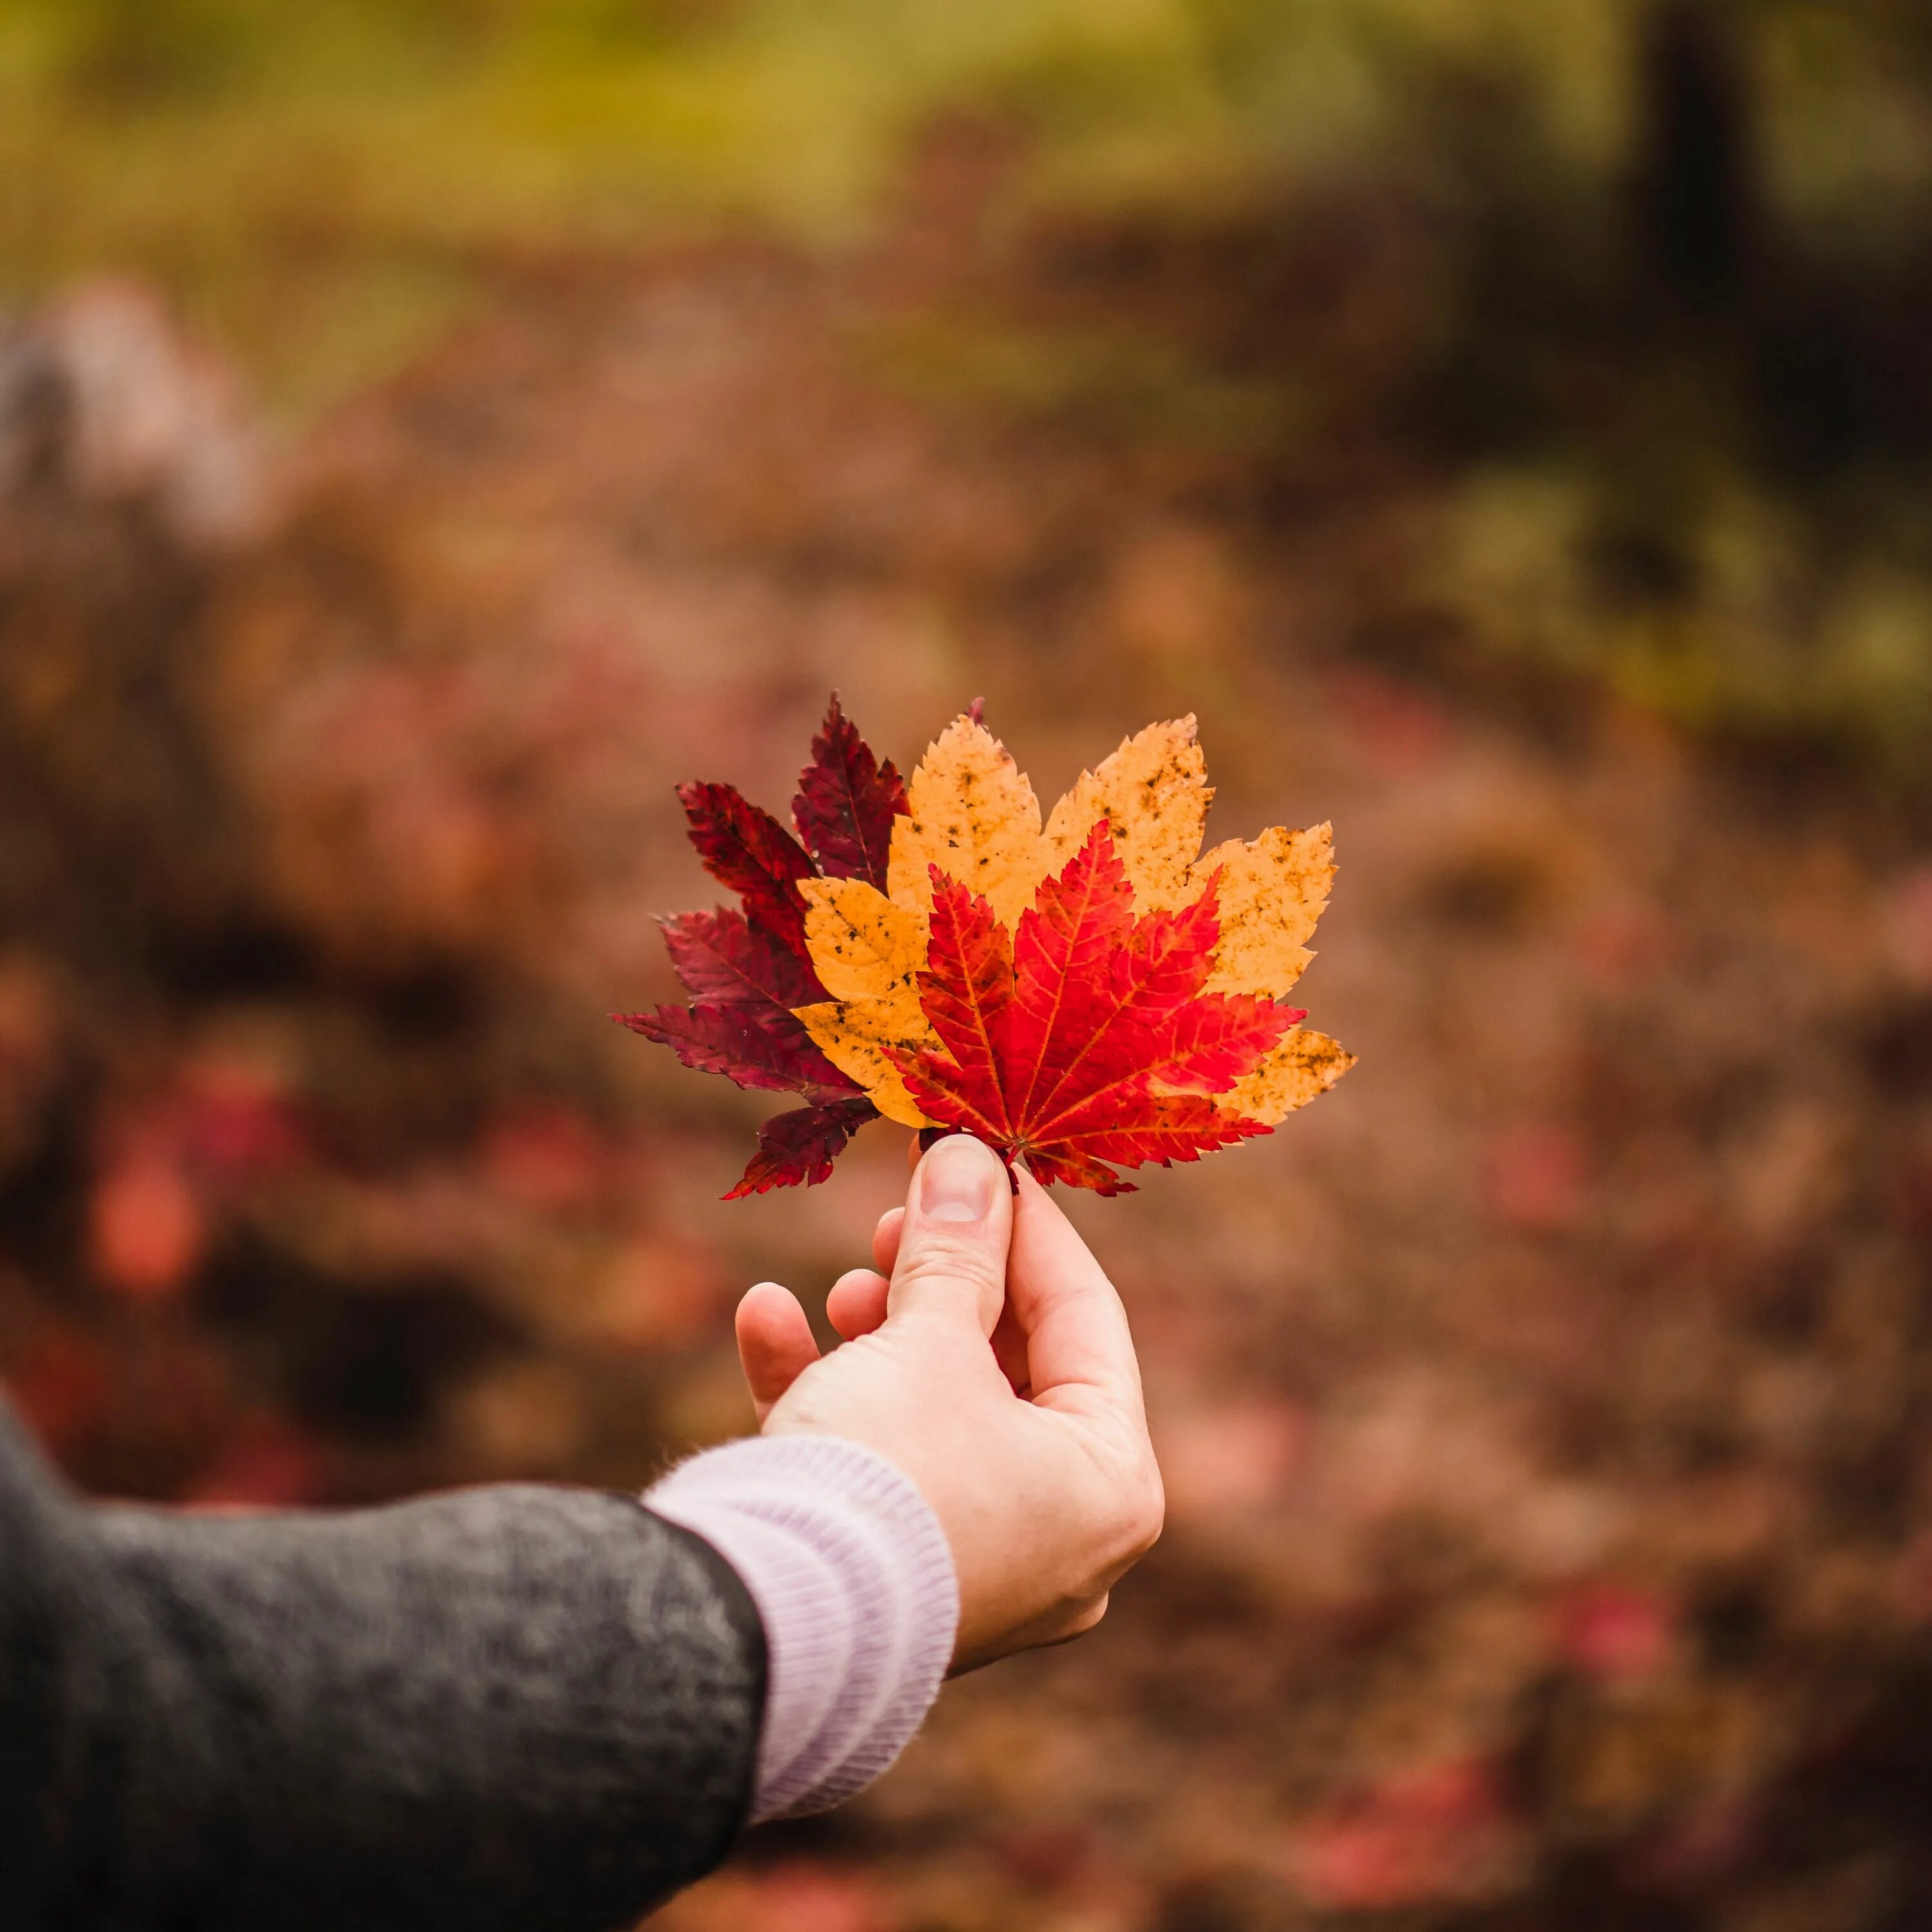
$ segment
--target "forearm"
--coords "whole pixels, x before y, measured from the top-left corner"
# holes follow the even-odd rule
[[[326,1928],[596,1932],[624,1924],[722,1857],[748,1804],[763,1691],[764,1646],[754,1610],[733,1573],[698,1540],[626,1499],[546,1489],[494,1489],[342,1516],[213,1520],[77,1507],[40,1492],[14,1468],[10,1477],[4,1712],[21,1724],[0,1758],[0,1921],[7,1925]]]

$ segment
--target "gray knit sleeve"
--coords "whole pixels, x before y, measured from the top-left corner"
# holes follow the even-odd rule
[[[0,1415],[0,1924],[26,1932],[66,1929],[409,1932],[602,1932],[624,1925],[722,1858],[748,1808],[764,1695],[764,1645],[756,1612],[734,1572],[698,1539],[625,1498],[537,1486],[482,1489],[364,1513],[208,1519],[80,1505],[58,1491]]]

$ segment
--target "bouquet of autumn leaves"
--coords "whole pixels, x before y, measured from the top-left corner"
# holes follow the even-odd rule
[[[793,802],[790,828],[723,784],[680,787],[692,842],[710,873],[740,896],[740,908],[679,914],[663,922],[671,961],[693,1004],[616,1017],[695,1068],[804,1100],[760,1128],[757,1151],[729,1198],[822,1180],[857,1128],[880,1115],[920,1130],[970,1132],[1037,1178],[1112,1194],[1131,1190],[1117,1168],[1171,1162],[1260,1135],[1337,1081],[1353,1058],[1280,1000],[1300,977],[1334,872],[1330,827],[1269,830],[1201,851],[1211,791],[1192,718],[1150,725],[1078,780],[1043,821],[1033,789],[973,706],[932,743],[908,782],[874,757],[833,698]]]

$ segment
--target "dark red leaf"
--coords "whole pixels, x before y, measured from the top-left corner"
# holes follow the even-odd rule
[[[802,958],[808,957],[804,936],[804,904],[796,881],[814,874],[812,860],[793,835],[770,814],[752,804],[729,784],[694,783],[678,787],[678,795],[686,813],[691,841],[712,876],[740,895],[752,923],[768,928]]]
[[[882,892],[886,889],[892,818],[908,810],[904,783],[891,762],[880,763],[842,710],[836,693],[830,700],[822,731],[812,742],[812,763],[802,772],[792,809],[802,841],[826,877],[860,878]]]
[[[662,1005],[653,1012],[614,1016],[622,1025],[674,1049],[684,1064],[697,1070],[722,1074],[746,1088],[797,1092],[816,1102],[858,1093],[857,1086],[826,1059],[791,1012],[779,1006],[701,1001],[688,1009]]]
[[[735,910],[720,909],[674,914],[662,921],[666,945],[679,979],[694,1000],[720,1004],[770,1005],[788,1010],[826,997],[812,966],[764,927],[750,924],[745,914]]]
[[[723,1198],[730,1200],[783,1186],[815,1184],[829,1178],[832,1162],[859,1127],[878,1115],[869,1101],[861,1096],[842,1099],[781,1114],[764,1123],[758,1132],[758,1149],[739,1183]]]
[[[664,921],[667,948],[693,1005],[614,1016],[636,1032],[671,1048],[688,1067],[722,1074],[747,1088],[799,1093],[811,1104],[769,1121],[760,1133],[760,1150],[734,1196],[823,1180],[853,1131],[877,1112],[856,1084],[838,1070],[814,1044],[792,1010],[826,998],[806,946],[801,880],[814,876],[856,877],[884,888],[893,818],[907,808],[903,783],[891,764],[878,761],[843,714],[835,693],[794,807],[806,843],[728,784],[691,784],[678,788],[693,844],[712,875],[740,896],[742,908],[687,912]]]

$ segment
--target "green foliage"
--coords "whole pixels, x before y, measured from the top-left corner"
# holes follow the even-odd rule
[[[1708,734],[1768,747],[1801,745],[1850,758],[1880,790],[1923,790],[1932,728],[1932,529],[1900,502],[1849,545],[1834,545],[1804,513],[1741,477],[1724,478],[1698,496],[1663,549],[1598,484],[1574,469],[1500,471],[1473,479],[1446,506],[1436,552],[1439,573],[1429,589],[1460,615],[1484,647],[1502,658],[1604,680],[1628,698]],[[1633,548],[1667,574],[1667,584],[1633,589]]]
[[[388,353],[482,261],[506,251],[610,247],[746,212],[806,235],[838,236],[863,224],[908,130],[935,107],[970,100],[1019,118],[1036,132],[1042,180],[1062,191],[1195,195],[1205,182],[1261,167],[1316,174],[1353,160],[1430,160],[1429,102],[1460,76],[1509,79],[1560,153],[1599,173],[1619,166],[1629,120],[1632,0],[313,0],[298,9],[254,0],[0,0],[0,290],[26,290],[103,266],[157,275],[258,365],[278,396],[299,402]],[[1783,2],[1766,10],[1763,67],[1779,179],[1832,219],[1892,200],[1932,175],[1932,148],[1918,104],[1928,38],[1904,10]]]
[[[1917,446],[1790,462],[1777,383],[1742,402],[1737,371],[1768,356],[1804,358],[1818,328],[1804,304],[1825,292],[1838,369],[1813,382],[1814,402],[1925,329],[1912,267],[1932,196],[1932,15],[1895,0],[1782,0],[1706,14],[1731,31],[1746,98],[1738,162],[1777,290],[1755,283],[1686,345],[1604,293],[1628,270],[1626,218],[1655,104],[1641,49],[1660,0],[0,0],[0,302],[104,271],[147,278],[252,372],[272,410],[298,422],[416,352],[507,262],[627,254],[658,240],[747,220],[820,244],[862,235],[911,134],[936,112],[964,105],[1024,132],[1034,202],[1191,222],[1339,193],[1394,194],[1418,215],[1394,286],[1415,364],[1373,380],[1450,395],[1466,428],[1450,448],[1438,581],[1476,638],[1593,670],[1686,717],[1755,733],[1802,717],[1901,769],[1926,763],[1918,511],[1932,491]],[[938,317],[900,328],[884,359],[914,386],[1052,416],[1068,407],[1244,449],[1306,442],[1319,394],[1358,376],[1286,346],[1268,368],[1236,367],[1134,324],[1051,339],[991,320]],[[1666,558],[1670,591],[1636,602],[1602,560],[1638,545]],[[1594,415],[1564,399],[1594,386],[1615,400]]]

